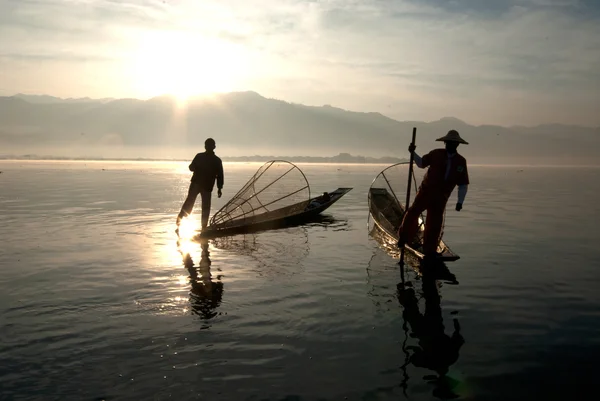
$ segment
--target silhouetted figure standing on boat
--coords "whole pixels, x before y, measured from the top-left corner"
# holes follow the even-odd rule
[[[197,154],[189,166],[189,170],[193,172],[189,188],[187,197],[177,218],[177,226],[179,226],[182,218],[186,217],[191,213],[198,195],[200,194],[202,215],[201,217],[203,230],[207,227],[210,213],[212,192],[216,180],[218,191],[218,197],[222,197],[222,189],[224,181],[223,167],[221,159],[215,155],[214,150],[216,146],[214,139],[208,138],[205,142],[205,152]]]
[[[420,168],[429,168],[423,180],[413,203],[408,209],[398,230],[399,238],[398,246],[402,247],[406,244],[412,245],[418,230],[418,219],[422,212],[427,210],[423,242],[423,253],[428,257],[437,256],[437,248],[442,227],[445,208],[451,194],[456,186],[458,186],[458,199],[455,210],[460,211],[466,195],[469,182],[466,159],[456,152],[459,144],[468,144],[455,130],[451,130],[444,136],[436,140],[445,142],[445,149],[435,149],[422,157],[417,155],[413,143],[409,147],[409,152],[413,153],[415,164]]]

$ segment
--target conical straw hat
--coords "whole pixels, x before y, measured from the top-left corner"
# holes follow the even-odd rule
[[[468,142],[461,138],[459,134],[456,130],[450,130],[446,135],[442,137],[437,139],[436,141],[449,142],[456,142],[464,144],[468,144]]]

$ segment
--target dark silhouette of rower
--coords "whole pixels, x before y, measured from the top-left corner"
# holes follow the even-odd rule
[[[460,326],[457,318],[453,319],[453,335],[446,335],[442,317],[441,298],[437,286],[436,276],[440,269],[446,269],[444,275],[454,277],[447,269],[443,263],[436,263],[435,266],[423,266],[422,289],[425,300],[425,312],[421,314],[414,289],[398,284],[398,300],[404,308],[403,315],[404,320],[409,324],[412,332],[411,337],[418,339],[418,346],[412,346],[407,348],[413,351],[409,361],[414,366],[428,369],[436,372],[437,376],[426,377],[430,383],[434,384],[433,395],[438,398],[449,399],[458,397],[453,391],[453,380],[446,376],[450,368],[458,359],[460,349],[465,342],[460,332]]]
[[[190,298],[192,313],[196,314],[206,320],[213,318],[219,314],[215,311],[222,303],[223,287],[220,274],[214,282],[211,272],[211,264],[209,248],[209,244],[207,239],[201,239],[201,257],[198,268],[195,267],[192,259],[189,253],[183,252],[180,246],[180,241],[178,241],[179,250],[182,255],[184,267],[188,270],[191,285]]]

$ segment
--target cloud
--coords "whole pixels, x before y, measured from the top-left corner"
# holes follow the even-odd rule
[[[149,2],[126,2],[120,3],[104,0],[97,1],[55,0],[38,1],[34,0],[0,0],[0,56],[24,59],[36,59],[76,61],[82,58],[89,60],[103,60],[109,52],[114,56],[120,49],[119,42],[125,39],[123,32],[134,26],[138,29],[153,26],[160,26],[157,18],[158,8]]]
[[[158,23],[164,24],[167,20],[165,16],[165,8],[158,6],[161,2],[142,1],[144,2],[127,1],[119,2],[107,0],[86,1],[70,0],[0,0],[0,8],[4,11],[0,15],[1,25],[5,28],[29,29],[44,32],[60,32],[82,34],[97,31],[106,31],[117,25],[131,25],[151,27],[152,26],[159,27]]]
[[[237,73],[244,75],[245,88],[292,101],[318,105],[326,103],[364,111],[379,111],[400,119],[433,119],[452,114],[473,123],[527,124],[541,122],[600,124],[600,117],[586,105],[600,102],[600,2],[592,0],[340,0],[318,1],[282,0],[229,0],[211,1],[179,0],[104,0],[92,1],[70,0],[0,0],[0,67],[9,68],[17,62],[50,63],[54,62],[98,64],[97,75],[119,82],[117,67],[109,73],[99,67],[106,61],[127,64],[145,38],[164,35],[208,38],[240,53]],[[73,96],[96,95],[92,93],[69,93]],[[98,96],[113,96],[118,94],[106,92]],[[560,114],[562,121],[553,121]]]
[[[54,53],[52,54],[0,54],[0,60],[17,61],[34,61],[38,62],[51,61],[64,61],[81,63],[82,62],[111,62],[117,60],[106,56],[90,55],[66,53]]]
[[[320,34],[318,41],[303,44],[300,54],[312,53],[315,60],[327,60],[323,68],[333,65],[338,73],[352,75],[358,92],[369,93],[368,85],[359,86],[355,74],[371,78],[374,85],[385,85],[389,90],[391,100],[404,97],[408,89],[417,108],[438,108],[439,104],[430,104],[434,98],[458,105],[449,111],[472,121],[498,120],[499,114],[491,111],[500,107],[511,108],[510,104],[499,104],[504,97],[507,103],[516,96],[532,99],[531,115],[550,122],[556,110],[550,108],[540,111],[548,97],[564,97],[561,108],[572,110],[587,101],[598,101],[600,61],[600,24],[593,17],[579,18],[575,12],[564,12],[563,8],[582,7],[581,3],[565,4],[505,3],[504,8],[496,4],[494,12],[482,9],[473,2],[463,2],[467,6],[460,14],[457,7],[441,6],[442,2],[429,1],[422,6],[412,3],[374,1],[323,10],[320,15]],[[487,104],[488,111],[475,117],[462,107],[472,104],[474,109],[482,103]],[[599,118],[590,113],[584,120],[597,124]]]

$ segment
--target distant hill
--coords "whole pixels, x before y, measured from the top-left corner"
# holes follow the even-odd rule
[[[17,94],[12,97],[18,98],[30,103],[37,104],[45,104],[68,103],[105,103],[109,101],[116,100],[113,98],[93,99],[88,97],[82,98],[69,98],[65,99],[51,96],[47,95],[37,95]]]
[[[417,127],[417,153],[422,154],[443,144],[434,140],[454,128],[471,144],[462,146],[458,149],[472,163],[512,163],[587,164],[596,163],[600,154],[600,128],[558,125],[543,125],[532,127],[473,126],[453,117],[446,117],[434,122],[398,121],[377,113],[353,112],[330,106],[314,107],[266,98],[254,92],[232,92],[209,98],[190,98],[184,107],[173,97],[161,96],[146,100],[130,99],[62,99],[49,96],[18,95],[0,98],[0,154],[39,154],[68,157],[171,158],[190,159],[197,151],[202,151],[205,138],[211,136],[217,141],[217,153],[225,158],[259,155],[278,155],[324,157],[344,153],[371,158],[389,157],[406,158],[413,126]]]

